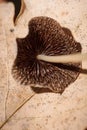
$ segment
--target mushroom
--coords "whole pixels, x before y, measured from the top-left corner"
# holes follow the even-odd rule
[[[41,17],[35,17],[30,20],[29,25],[29,31],[28,35],[24,38],[18,38],[16,39],[17,43],[17,49],[18,47],[17,53],[16,60],[15,58],[14,64],[12,70],[13,77],[22,84],[26,85],[35,86],[33,87],[47,88],[53,92],[62,93],[65,89],[65,88],[76,80],[79,75],[79,70],[81,67],[81,62],[83,59],[87,59],[87,54],[81,54],[81,52],[82,48],[80,43],[75,40],[70,30],[64,27],[61,27],[59,23],[55,20],[51,18],[47,17],[39,16]]]

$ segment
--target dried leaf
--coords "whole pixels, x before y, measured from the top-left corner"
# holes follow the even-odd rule
[[[8,2],[12,2],[14,5],[15,9],[13,21],[14,21],[14,25],[18,24],[17,23],[18,18],[22,15],[24,11],[26,6],[25,5],[24,0],[1,0],[0,3],[4,2],[4,1]]]

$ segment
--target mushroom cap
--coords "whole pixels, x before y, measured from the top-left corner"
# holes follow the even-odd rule
[[[24,38],[18,38],[16,39],[17,43],[17,49],[18,47],[17,53],[16,60],[15,58],[14,64],[12,70],[13,77],[18,80],[21,84],[30,85],[36,87],[48,88],[54,92],[62,93],[67,86],[72,83],[76,80],[79,74],[80,73],[76,71],[75,67],[81,67],[81,63],[69,63],[65,64],[59,63],[51,63],[42,61],[37,59],[36,56],[39,54],[49,55],[51,56],[64,55],[73,54],[79,52],[81,52],[81,44],[75,41],[71,32],[69,29],[60,26],[60,25],[57,21],[51,18],[47,17],[41,17],[43,16],[39,17],[36,17],[32,18],[28,25],[29,27],[29,31],[28,35]]]

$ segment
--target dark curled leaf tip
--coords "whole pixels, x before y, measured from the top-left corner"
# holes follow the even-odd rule
[[[25,7],[25,3],[24,0],[6,0],[4,1],[11,2],[14,4],[15,11],[14,14],[13,22],[14,20],[14,25],[18,24],[17,23],[18,18],[21,16],[24,11],[26,6]]]
[[[76,69],[74,68],[81,68],[81,63],[71,63],[63,64],[55,63],[55,64],[38,60],[36,57],[38,54],[51,55],[55,56],[62,55],[73,54],[79,52],[81,52],[81,44],[75,41],[73,36],[70,30],[66,28],[62,27],[61,27],[59,23],[53,19],[48,17],[34,17],[29,23],[29,33],[26,37],[21,39],[17,39],[17,43],[18,51],[16,59],[15,59],[12,71],[13,77],[22,84],[27,85],[31,85],[35,87],[39,87],[46,88],[50,89],[52,92],[56,92],[61,93],[65,90],[65,88],[76,80],[79,75],[80,72]]]

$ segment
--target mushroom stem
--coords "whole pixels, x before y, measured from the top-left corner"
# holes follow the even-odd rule
[[[74,54],[65,55],[55,56],[50,56],[44,55],[40,54],[42,55],[37,55],[37,59],[40,60],[53,63],[67,63],[71,62],[74,63],[78,63],[83,61],[87,61],[87,53],[81,54],[82,53],[78,53]]]

